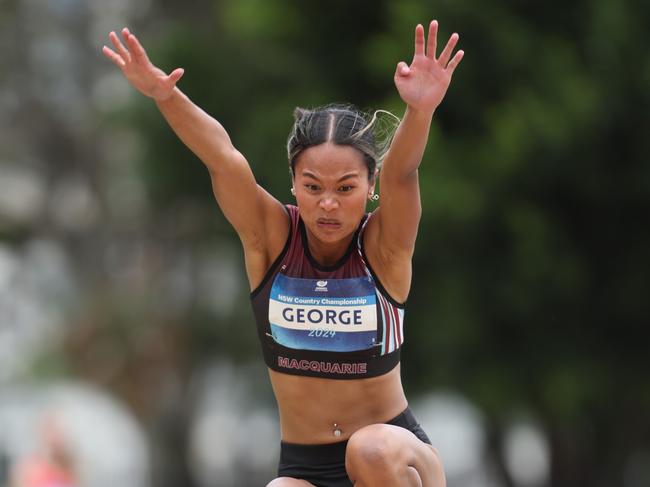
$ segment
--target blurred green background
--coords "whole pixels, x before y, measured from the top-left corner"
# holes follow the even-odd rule
[[[260,357],[238,240],[214,203],[207,170],[172,134],[151,100],[136,94],[100,52],[109,31],[129,25],[161,69],[186,68],[179,87],[227,128],[235,145],[246,155],[260,183],[282,201],[291,202],[285,146],[294,107],[348,101],[364,109],[404,110],[391,80],[398,60],[411,61],[414,24],[440,20],[439,44],[458,31],[465,56],[436,115],[420,172],[423,211],[407,313],[402,372],[407,393],[435,423],[435,404],[464,404],[476,419],[474,443],[449,448],[448,486],[650,487],[650,370],[648,328],[650,317],[650,5],[646,0],[578,0],[571,2],[385,0],[310,2],[294,0],[198,0],[188,3],[165,0],[1,0],[0,11],[0,460],[0,485],[6,484],[20,456],[42,440],[13,441],[51,409],[64,410],[45,390],[70,386],[111,400],[142,438],[142,461],[118,485],[191,486],[262,485],[272,478],[276,452],[264,446],[252,461],[248,444],[260,442],[255,425],[267,432],[264,445],[277,445],[275,406]],[[78,485],[101,485],[93,459],[77,468]],[[27,403],[34,415],[15,419]],[[136,448],[118,441],[116,451]]]

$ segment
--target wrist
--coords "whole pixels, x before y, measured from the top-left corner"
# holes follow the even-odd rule
[[[436,108],[428,109],[423,109],[407,105],[406,110],[404,117],[425,123],[430,123]]]
[[[157,105],[167,104],[172,102],[179,97],[183,95],[178,88],[174,87],[170,92],[165,94],[161,96],[153,97],[154,100]]]

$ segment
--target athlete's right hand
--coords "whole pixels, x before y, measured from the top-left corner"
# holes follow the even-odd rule
[[[181,68],[177,68],[168,75],[151,63],[143,47],[134,35],[130,33],[128,29],[124,28],[121,33],[126,43],[126,47],[115,32],[110,32],[109,37],[116,51],[106,46],[102,49],[103,53],[120,68],[129,82],[138,90],[145,95],[157,101],[163,101],[172,95],[176,84],[185,71]]]

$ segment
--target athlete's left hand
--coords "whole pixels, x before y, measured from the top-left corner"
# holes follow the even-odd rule
[[[417,24],[415,31],[415,50],[413,59],[409,67],[404,61],[398,63],[394,78],[397,89],[402,100],[410,107],[414,109],[432,113],[442,101],[449,86],[453,72],[463,57],[465,51],[459,50],[451,57],[459,37],[456,32],[452,35],[438,58],[436,58],[436,48],[438,24],[434,19],[429,26],[429,32],[425,51],[425,39],[423,25]]]

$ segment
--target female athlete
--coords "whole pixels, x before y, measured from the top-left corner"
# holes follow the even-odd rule
[[[439,457],[409,408],[400,379],[399,353],[403,339],[404,305],[410,290],[413,253],[421,211],[417,172],[425,149],[433,113],[445,95],[453,73],[463,56],[463,51],[453,52],[459,36],[453,33],[440,55],[436,56],[437,21],[430,22],[427,41],[422,24],[415,28],[415,51],[412,63],[399,62],[393,80],[407,108],[385,156],[379,153],[374,131],[376,120],[348,106],[335,105],[311,110],[297,109],[288,144],[289,162],[296,205],[284,205],[257,184],[247,160],[233,145],[223,126],[196,105],[175,86],[184,71],[178,67],[168,75],[151,63],[137,38],[127,29],[109,35],[114,49],[104,46],[103,53],[120,68],[129,82],[144,95],[152,98],[178,137],[200,158],[209,171],[217,203],[241,239],[260,342],[279,409],[282,439],[278,477],[267,485],[272,487],[407,486],[443,487],[446,482]],[[381,205],[369,215],[365,213],[367,200],[373,199],[378,176],[382,193]]]

